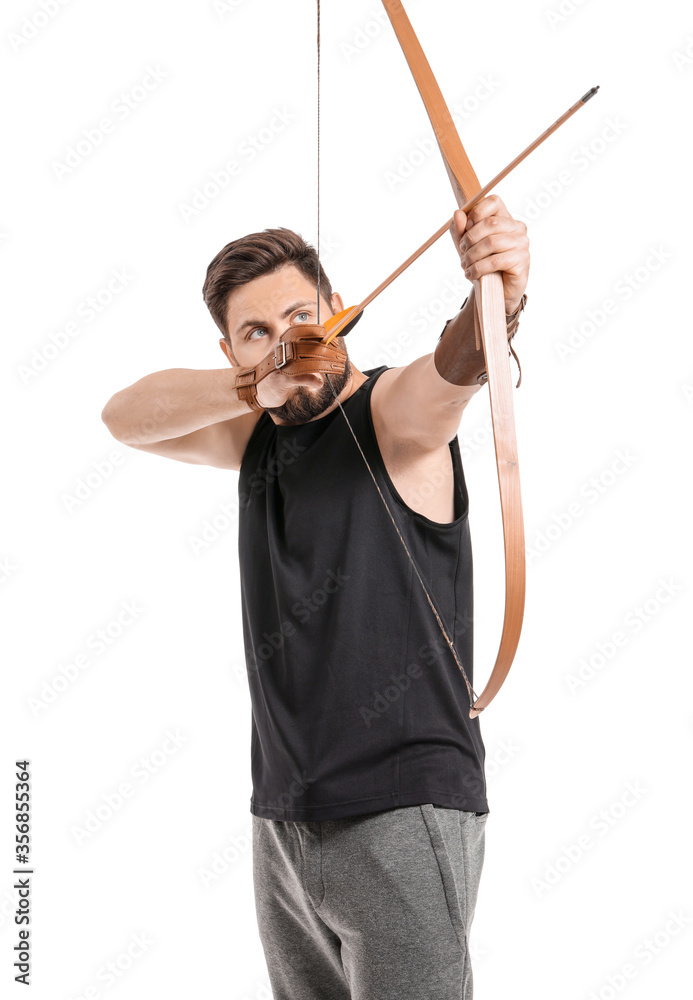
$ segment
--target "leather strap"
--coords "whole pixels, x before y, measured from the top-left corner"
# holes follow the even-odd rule
[[[300,324],[288,328],[281,336],[274,348],[256,365],[237,369],[235,384],[238,397],[248,403],[254,409],[263,410],[257,398],[257,384],[275,370],[280,369],[288,375],[299,375],[309,373],[328,373],[342,374],[345,369],[347,354],[336,342],[325,343],[326,329],[320,325]]]
[[[463,343],[454,331],[453,320],[448,320],[439,337],[434,353],[434,362],[437,372],[448,382],[459,386],[484,385],[488,379],[481,344],[481,332],[476,307],[473,314],[475,333],[475,350],[467,343]],[[519,387],[521,380],[521,369],[519,360],[510,342],[514,337],[519,325],[519,316],[525,307],[527,296],[523,294],[520,304],[512,314],[505,317],[509,351],[516,360],[520,375],[515,387]],[[462,304],[460,312],[464,309],[469,299],[469,295]]]

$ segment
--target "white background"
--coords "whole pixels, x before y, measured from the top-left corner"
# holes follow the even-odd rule
[[[160,0],[52,3],[5,3],[2,14],[3,198],[1,216],[4,442],[2,613],[5,625],[1,739],[0,977],[13,977],[13,761],[30,757],[33,795],[32,995],[39,998],[190,996],[247,998],[270,995],[254,912],[250,842],[250,708],[242,645],[237,556],[237,474],[140,453],[114,441],[99,416],[109,396],[150,372],[176,367],[211,369],[226,365],[200,291],[208,263],[225,242],[279,224],[316,237],[316,61],[314,0],[230,0],[226,5]],[[689,997],[693,914],[691,867],[690,447],[693,371],[689,342],[690,117],[693,82],[693,18],[673,0],[641,9],[625,2],[463,4],[449,0],[412,0],[406,5],[483,183],[596,83],[601,92],[498,188],[511,213],[528,221],[532,251],[528,304],[516,342],[524,377],[515,399],[529,563],[526,619],[520,649],[505,688],[481,719],[487,750],[490,808],[486,859],[472,935],[476,996],[574,1000]],[[396,40],[376,1],[322,4],[321,236],[327,273],[348,304],[359,300],[451,214],[454,204],[425,113]],[[432,350],[443,322],[456,312],[469,287],[447,235],[369,308],[347,344],[358,369],[405,363]],[[459,434],[470,492],[476,575],[476,691],[480,691],[493,660],[502,617],[502,541],[486,391],[466,411]],[[134,93],[153,67],[162,79],[125,118],[116,114],[120,94]],[[241,170],[186,219],[194,197],[235,158]],[[70,151],[107,116],[114,127],[65,171]],[[104,652],[90,648],[90,636],[112,624]],[[98,295],[104,304],[90,322],[84,315],[86,299]],[[140,610],[120,629],[113,625],[128,602]],[[206,524],[217,520],[216,537],[195,551]],[[120,962],[116,984],[100,979],[107,962]],[[114,268],[129,276],[116,292],[106,292]],[[152,762],[147,781],[136,776],[141,757]]]

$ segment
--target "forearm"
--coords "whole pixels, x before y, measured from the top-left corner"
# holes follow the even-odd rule
[[[434,353],[434,362],[436,370],[441,377],[452,384],[465,389],[483,384],[487,381],[486,364],[482,342],[481,331],[478,327],[474,288],[471,291],[459,314],[447,323],[442,332]],[[519,368],[519,361],[510,343],[518,327],[520,315],[528,298],[524,292],[519,303],[512,313],[506,315],[506,328],[510,353],[514,356]],[[477,338],[480,346],[476,347]]]
[[[483,346],[476,350],[474,317],[475,303],[474,289],[472,288],[468,297],[461,310],[446,326],[434,353],[434,362],[436,370],[441,377],[460,388],[472,390],[479,387],[478,376],[485,370],[485,360]]]
[[[101,417],[114,437],[126,444],[146,444],[178,437],[214,423],[248,414],[252,410],[247,403],[239,399],[235,390],[236,369],[232,368],[205,370],[175,368],[152,373],[114,394],[105,405]]]

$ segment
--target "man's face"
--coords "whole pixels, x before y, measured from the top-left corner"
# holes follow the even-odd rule
[[[285,265],[276,271],[252,280],[230,293],[227,304],[227,328],[229,332],[230,346],[222,339],[220,344],[232,363],[242,368],[257,364],[272,350],[288,327],[302,323],[317,324],[316,287],[293,265]],[[297,384],[289,397],[281,406],[266,408],[268,412],[286,423],[302,423],[321,415],[334,401],[333,392],[324,373],[315,388]],[[320,302],[320,322],[344,308],[341,298],[336,292],[328,302],[322,295]],[[330,376],[334,392],[339,394],[351,376],[350,362],[347,357],[344,374]],[[334,342],[346,351],[343,338],[337,337]]]

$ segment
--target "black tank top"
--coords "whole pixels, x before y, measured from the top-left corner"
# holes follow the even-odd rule
[[[252,778],[251,814],[275,820],[314,821],[336,819],[423,803],[487,813],[483,744],[478,719],[470,720],[467,688],[339,407],[322,417],[299,425],[276,425],[266,412],[259,417],[247,444],[239,474],[239,551],[244,642],[252,708],[251,770]],[[364,372],[368,378],[342,405],[470,679],[473,684],[472,560],[468,520],[468,501],[457,437],[449,443],[454,472],[454,521],[440,524],[411,509],[399,495],[384,466],[369,410],[372,387],[387,365]]]

